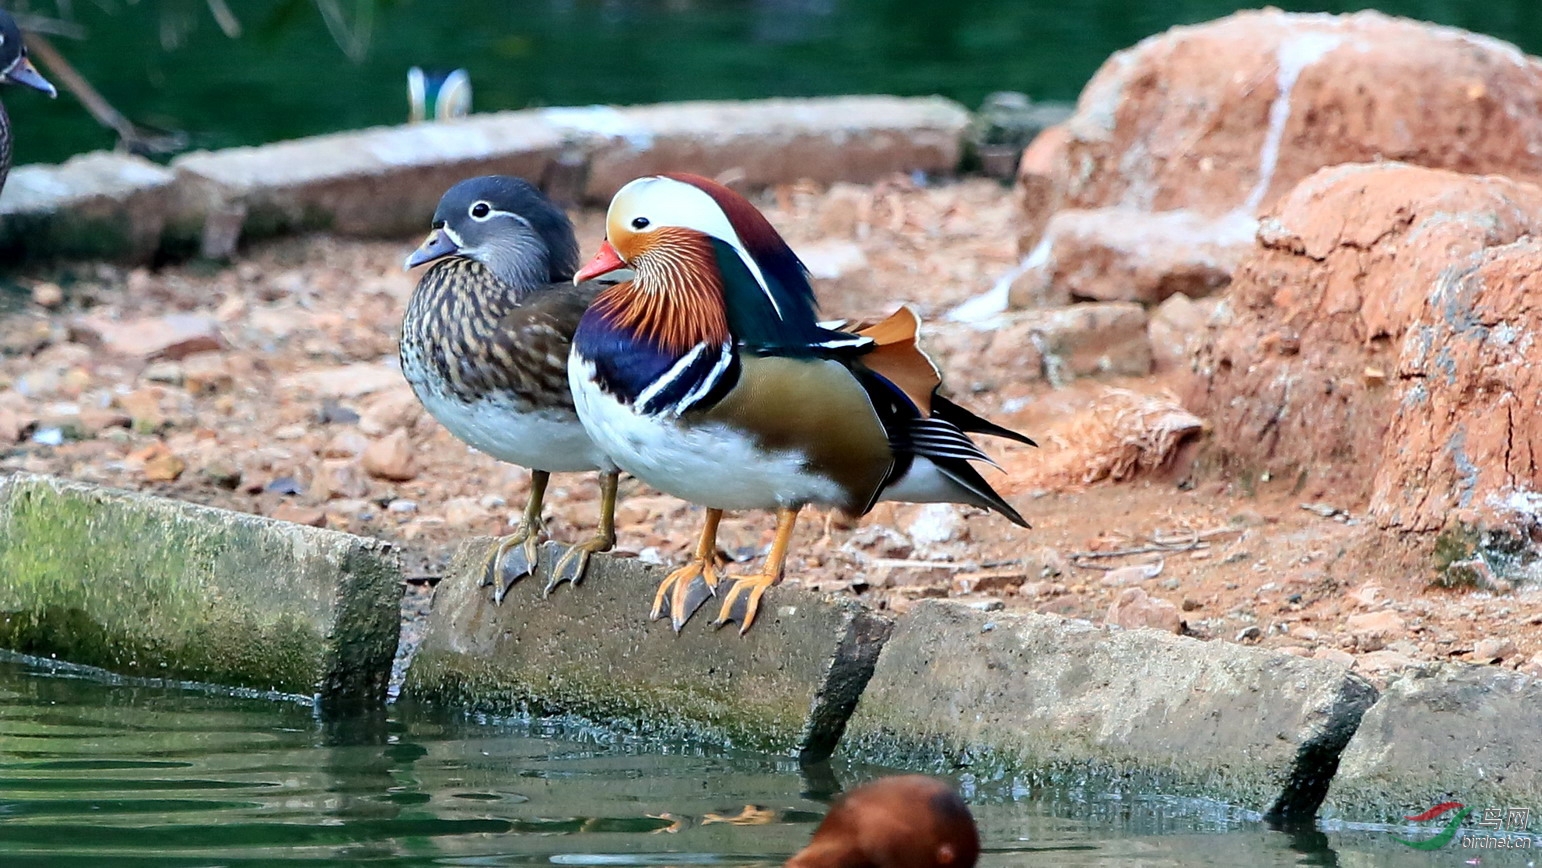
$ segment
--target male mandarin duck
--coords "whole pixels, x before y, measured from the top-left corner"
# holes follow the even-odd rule
[[[532,471],[530,496],[519,529],[501,538],[487,560],[483,584],[494,584],[494,600],[500,602],[513,583],[536,568],[544,493],[552,472],[601,471],[602,499],[598,533],[570,548],[552,571],[547,592],[563,581],[580,582],[591,554],[614,545],[614,516],[618,471],[586,433],[576,416],[566,372],[571,339],[582,315],[601,285],[571,281],[580,254],[572,224],[563,212],[530,183],[515,177],[485,176],[462,181],[446,191],[434,213],[431,234],[405,262],[408,268],[432,262],[414,291],[404,319],[400,353],[403,373],[425,408],[454,435],[476,449]]]
[[[52,98],[57,96],[57,91],[37,70],[29,60],[23,36],[14,18],[6,10],[0,9],[0,83],[17,84],[43,92]],[[0,190],[4,187],[11,165],[13,143],[9,117],[0,103]]]
[[[1028,524],[969,463],[989,459],[967,436],[966,430],[1032,441],[980,418],[937,395],[941,375],[915,344],[918,321],[906,307],[879,324],[853,332],[832,330],[817,322],[813,291],[802,263],[762,214],[737,193],[703,177],[675,174],[636,179],[616,194],[607,213],[607,241],[574,280],[588,280],[627,266],[636,276],[604,290],[584,316],[574,339],[569,373],[580,421],[617,466],[664,492],[708,508],[695,558],[665,579],[655,595],[653,618],[669,615],[676,631],[708,597],[717,595],[714,536],[723,510],[777,509],[777,532],[763,572],[738,578],[724,596],[716,624],[739,620],[742,635],[752,625],[762,594],[782,576],[796,517],[805,504],[830,505],[860,516],[880,500],[965,503],[993,510],[1022,527]]]
[[[974,868],[980,849],[977,827],[965,803],[949,785],[936,779],[919,775],[883,778],[854,790],[840,798],[813,834],[810,844],[786,863],[786,868]]]

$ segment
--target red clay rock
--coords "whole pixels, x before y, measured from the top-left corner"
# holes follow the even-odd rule
[[[1542,140],[1542,63],[1504,42],[1458,30],[1367,12],[1349,15],[1293,14],[1270,10],[1239,13],[1210,23],[1173,29],[1110,57],[1083,91],[1053,171],[1059,208],[1122,206],[1154,211],[1187,208],[1214,216],[1239,208],[1250,213],[1269,206],[1318,168],[1342,163],[1392,160],[1471,173],[1497,173],[1528,180],[1542,177],[1534,143]]]
[[[1408,530],[1443,530],[1454,520],[1473,528],[1509,527],[1528,538],[1542,511],[1542,420],[1537,397],[1542,394],[1542,346],[1535,338],[1542,330],[1542,242],[1530,238],[1486,251],[1474,266],[1446,274],[1439,282],[1403,341],[1395,373],[1401,391],[1374,481],[1371,511],[1383,525]]]
[[[1346,629],[1355,640],[1359,650],[1363,652],[1378,651],[1390,642],[1404,637],[1406,633],[1406,624],[1400,615],[1390,609],[1373,612],[1351,615],[1345,621]]]
[[[1148,335],[1151,346],[1154,373],[1188,368],[1193,344],[1203,334],[1220,299],[1212,298],[1195,301],[1182,294],[1174,294],[1151,311],[1148,323]]]
[[[1130,629],[1148,627],[1171,633],[1182,633],[1182,619],[1178,606],[1168,601],[1151,597],[1142,588],[1132,587],[1122,591],[1111,606],[1105,619],[1107,623]]]
[[[1108,302],[1014,311],[980,322],[940,322],[929,324],[923,338],[924,349],[941,357],[956,356],[977,360],[975,366],[949,371],[950,387],[967,390],[991,388],[1043,378],[1058,386],[1082,376],[1140,376],[1151,372],[1151,349],[1146,330],[1147,316],[1141,305],[1127,302]]]
[[[398,428],[387,436],[371,444],[363,453],[361,463],[367,473],[378,478],[393,481],[405,481],[413,479],[418,473],[413,448],[408,431]]]
[[[72,330],[85,342],[98,344],[105,353],[135,358],[179,360],[197,353],[220,349],[224,344],[217,320],[209,316],[198,314],[169,314],[165,316],[116,321],[96,316],[78,316],[72,323]]]
[[[1240,212],[1213,219],[1188,210],[1150,213],[1134,208],[1107,208],[1090,210],[1064,209],[1049,219],[1042,243],[1046,247],[1033,258],[1042,261],[1013,283],[1009,300],[1014,307],[1036,306],[1039,299],[1067,297],[1071,300],[1134,301],[1152,306],[1179,292],[1193,298],[1204,297],[1227,285],[1239,263],[1253,247],[1256,223]]]
[[[350,398],[382,391],[402,384],[401,374],[388,365],[369,362],[361,362],[338,367],[307,371],[281,378],[280,386],[311,392],[319,397],[334,398]]]
[[[1052,215],[1057,202],[1055,171],[1069,138],[1068,130],[1065,124],[1057,124],[1042,131],[1027,147],[1020,158],[1015,189],[1018,202],[1023,218],[1018,238],[1019,250],[1025,253],[1037,246]]]
[[[1267,471],[1278,477],[1332,475],[1336,490],[1357,500],[1337,505],[1353,509],[1368,495],[1400,397],[1386,382],[1386,372],[1396,369],[1398,343],[1423,313],[1438,277],[1449,267],[1470,267],[1484,248],[1503,245],[1542,229],[1542,188],[1498,177],[1478,177],[1397,164],[1337,166],[1320,172],[1303,182],[1261,220],[1256,251],[1239,269],[1218,324],[1202,339],[1183,403],[1211,422],[1222,462],[1248,473]]]

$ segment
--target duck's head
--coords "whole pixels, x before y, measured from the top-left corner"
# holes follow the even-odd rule
[[[814,834],[809,845],[786,863],[787,868],[973,868],[979,856],[979,834],[969,810],[957,793],[946,782],[919,775],[884,778],[855,789],[838,800]]]
[[[469,74],[463,69],[455,69],[447,72],[434,70],[426,71],[414,65],[408,72],[409,121],[415,123],[430,119],[440,121],[467,116],[471,110],[472,92]]]
[[[6,11],[0,9],[0,82],[20,85],[40,91],[51,97],[57,97],[57,92],[53,85],[42,76],[29,60],[21,31],[13,17]]]
[[[641,284],[665,293],[685,282],[718,285],[740,338],[758,323],[799,333],[815,325],[813,292],[804,266],[763,214],[741,195],[707,178],[686,174],[667,174],[639,178],[625,185],[614,197],[607,212],[606,239],[596,256],[575,275],[575,280],[587,280],[623,267],[634,268]]]
[[[472,178],[456,184],[445,193],[435,211],[430,236],[405,260],[407,269],[452,255],[480,262],[502,280],[518,287],[531,288],[570,279],[578,263],[579,250],[572,224],[565,213],[529,182],[516,177],[495,175]]]

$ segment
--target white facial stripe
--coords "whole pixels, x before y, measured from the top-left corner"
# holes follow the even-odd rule
[[[607,219],[618,218],[621,225],[630,226],[634,217],[643,216],[651,221],[651,227],[672,226],[687,228],[707,234],[731,245],[772,304],[780,319],[782,312],[758,264],[748,252],[723,210],[711,196],[697,187],[674,179],[654,176],[634,180],[622,188],[613,199]]]
[[[498,210],[492,210],[486,219],[490,219],[493,216],[502,216],[511,218],[528,227],[531,225],[527,218],[520,214],[513,212]]]
[[[464,248],[464,241],[454,230],[447,225],[440,227],[440,231],[444,233],[457,248]]]

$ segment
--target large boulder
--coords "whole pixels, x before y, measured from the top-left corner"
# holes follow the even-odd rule
[[[1318,172],[1293,189],[1261,221],[1256,252],[1240,267],[1222,315],[1211,318],[1211,331],[1201,339],[1184,403],[1213,424],[1214,444],[1228,466],[1245,474],[1331,478],[1337,493],[1365,503],[1384,453],[1411,462],[1409,442],[1387,443],[1387,429],[1405,400],[1417,400],[1421,389],[1435,388],[1414,368],[1450,366],[1459,361],[1445,353],[1401,368],[1398,355],[1410,328],[1428,318],[1430,330],[1455,329],[1475,314],[1456,293],[1440,294],[1441,310],[1430,310],[1431,293],[1448,270],[1470,270],[1484,262],[1484,252],[1542,230],[1542,188],[1501,177],[1480,177],[1398,164],[1342,165]],[[1432,449],[1446,449],[1457,427],[1447,420],[1450,431],[1426,431]],[[1471,371],[1447,372],[1466,383]],[[1471,408],[1451,411],[1464,418]]]
[[[1537,528],[1542,507],[1542,344],[1535,339],[1542,331],[1542,240],[1532,237],[1486,251],[1448,269],[1434,285],[1411,327],[1405,332],[1395,370],[1399,393],[1372,489],[1372,511],[1383,524],[1405,530],[1444,530],[1455,525],[1468,530],[1512,529],[1523,539]],[[1488,565],[1503,572],[1504,562]]]
[[[1175,28],[1110,57],[1084,90],[1054,154],[1037,154],[1024,170],[1050,165],[1057,208],[1131,207],[1154,211],[1184,208],[1211,215],[1268,207],[1303,179],[1325,165],[1385,159],[1470,173],[1499,173],[1522,179],[1542,178],[1542,63],[1504,42],[1459,30],[1367,12],[1349,15],[1293,14],[1269,10],[1244,12],[1198,26]]]
[[[1025,260],[1010,297],[1015,306],[1064,303],[1066,297],[1123,298],[1153,303],[1174,292],[1203,294],[1224,284],[1228,268],[1250,244],[1245,221],[1276,204],[1296,184],[1320,168],[1346,163],[1389,160],[1468,173],[1496,173],[1523,180],[1542,179],[1542,62],[1499,40],[1368,11],[1340,16],[1249,11],[1197,26],[1175,28],[1110,57],[1081,94],[1075,114],[1030,145],[1019,166],[1018,188],[1023,214],[1018,246]]]

